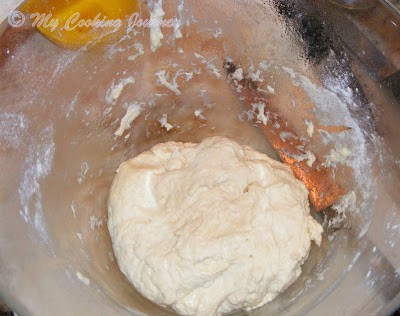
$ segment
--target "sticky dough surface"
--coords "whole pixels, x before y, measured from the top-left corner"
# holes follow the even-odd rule
[[[270,301],[296,280],[301,272],[301,265],[308,256],[312,239],[319,245],[323,228],[309,215],[308,192],[302,183],[295,179],[289,167],[261,153],[223,137],[213,137],[203,140],[200,144],[171,142],[160,144],[121,165],[111,188],[108,205],[109,213],[108,226],[119,267],[129,280],[144,296],[158,304],[171,307],[182,315],[219,315],[242,309],[251,310]]]

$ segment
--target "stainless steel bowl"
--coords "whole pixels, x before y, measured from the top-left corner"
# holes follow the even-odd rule
[[[168,315],[173,313],[148,301],[132,288],[118,269],[107,230],[107,195],[115,170],[121,162],[159,142],[168,140],[197,141],[209,135],[224,135],[273,155],[274,151],[254,121],[247,120],[248,109],[228,83],[223,64],[227,58],[247,71],[260,69],[264,80],[259,86],[268,85],[276,91],[268,96],[271,108],[285,118],[308,143],[323,164],[333,149],[347,148],[350,153],[335,169],[336,179],[350,193],[332,208],[315,215],[325,227],[324,242],[320,248],[314,247],[299,279],[274,301],[254,311],[249,315],[300,315],[358,315],[362,314],[387,315],[400,304],[400,200],[399,196],[400,162],[399,134],[400,110],[398,77],[400,66],[398,16],[381,2],[376,2],[370,11],[349,11],[323,0],[281,1],[207,0],[201,1],[181,0],[164,3],[166,17],[177,17],[183,24],[183,39],[175,38],[172,29],[164,29],[163,46],[154,53],[150,51],[149,29],[141,29],[106,46],[70,51],[57,47],[29,26],[17,29],[4,25],[0,41],[0,122],[1,200],[0,243],[0,295],[19,315],[73,314]],[[146,103],[145,109],[122,138],[114,135],[127,106],[135,101]],[[158,84],[155,74],[160,69],[166,70],[167,80],[173,81],[178,72],[193,72],[192,80],[178,74],[179,95]],[[130,76],[136,81],[125,86],[118,97],[111,101],[106,100],[108,90]],[[169,132],[160,127],[159,120],[165,113],[174,128]],[[314,121],[315,135],[308,139],[304,118]],[[345,133],[327,133],[327,126],[345,126],[351,128]],[[144,54],[133,60],[128,58],[138,53],[137,42],[144,46]],[[142,4],[142,15],[147,16],[153,1]],[[205,119],[200,121],[193,113],[202,108]]]

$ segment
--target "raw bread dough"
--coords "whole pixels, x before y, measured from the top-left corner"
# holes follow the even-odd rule
[[[295,281],[301,272],[301,265],[308,256],[312,239],[320,245],[322,228],[309,214],[308,191],[302,183],[295,179],[289,167],[261,153],[222,137],[212,137],[204,140],[199,144],[170,142],[156,145],[151,149],[122,164],[111,188],[108,205],[109,215],[108,226],[119,267],[133,285],[147,298],[163,306],[170,306],[182,315],[219,315],[242,309],[251,310],[270,301]]]

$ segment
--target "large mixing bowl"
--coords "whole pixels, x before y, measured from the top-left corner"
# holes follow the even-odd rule
[[[278,158],[259,126],[255,110],[242,99],[229,78],[226,64],[241,68],[257,82],[258,89],[268,100],[268,115],[279,115],[317,157],[317,163],[327,166],[347,193],[333,207],[313,215],[325,226],[324,239],[321,247],[314,246],[298,280],[275,300],[248,314],[253,315],[323,315],[390,314],[400,303],[400,256],[399,139],[400,105],[393,88],[400,61],[395,49],[377,43],[385,35],[389,44],[400,43],[397,17],[382,3],[377,2],[364,11],[348,11],[326,0],[298,1],[180,0],[164,3],[165,18],[177,18],[181,23],[182,39],[176,29],[163,28],[162,46],[151,52],[149,28],[137,28],[110,44],[72,51],[56,46],[30,27],[12,28],[3,23],[0,44],[0,151],[1,171],[0,194],[0,297],[20,315],[171,315],[173,311],[158,307],[141,296],[127,281],[118,269],[107,228],[107,196],[116,170],[121,162],[161,142],[169,140],[197,142],[210,135],[227,136]],[[143,107],[141,113],[120,138],[114,134],[128,109],[135,102]],[[157,1],[148,1],[141,4],[142,16],[147,17]],[[161,124],[163,117],[174,127],[168,131]],[[382,27],[377,24],[382,17],[388,17]]]

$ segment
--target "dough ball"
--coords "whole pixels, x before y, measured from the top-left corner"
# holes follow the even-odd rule
[[[109,217],[108,226],[119,267],[133,285],[147,298],[162,306],[170,306],[182,315],[220,315],[243,309],[250,310],[269,302],[296,280],[301,272],[301,265],[307,258],[312,240],[319,244],[321,240],[322,227],[309,215],[308,191],[302,183],[295,179],[289,167],[261,153],[223,137],[212,137],[204,140],[199,144],[170,142],[156,145],[151,149],[122,164],[119,168],[111,189],[108,204]]]

